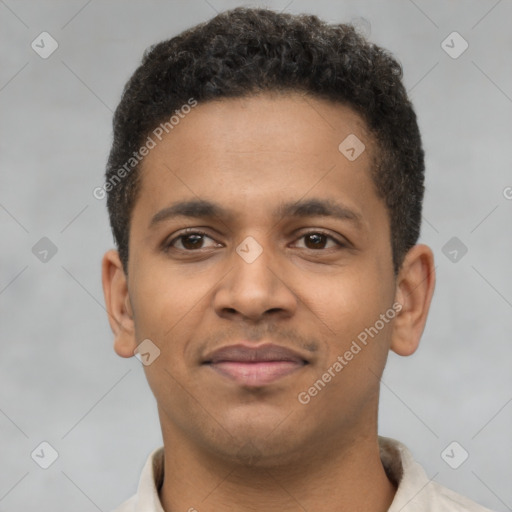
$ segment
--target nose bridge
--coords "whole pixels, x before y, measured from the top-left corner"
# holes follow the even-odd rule
[[[278,275],[277,265],[278,260],[268,240],[263,233],[248,236],[239,243],[232,255],[232,267],[216,296],[216,308],[219,312],[229,310],[234,310],[246,317],[256,318],[271,310],[291,310],[294,306],[295,300],[292,292],[283,282]]]
[[[241,293],[251,293],[253,296],[253,300],[272,293],[275,288],[275,282],[276,276],[270,269],[272,261],[276,262],[275,257],[268,241],[264,239],[264,234],[247,236],[235,249],[236,254],[233,254],[233,281],[234,291]]]

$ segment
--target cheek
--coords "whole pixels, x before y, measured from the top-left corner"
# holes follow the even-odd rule
[[[171,422],[180,423],[179,411],[186,410],[194,411],[193,404],[188,394],[183,392],[183,384],[191,391],[189,369],[190,360],[185,357],[187,347],[195,332],[200,326],[201,309],[205,307],[205,301],[211,285],[205,276],[186,276],[164,265],[159,268],[152,264],[150,269],[138,272],[135,328],[138,341],[148,338],[156,344],[160,351],[159,355],[152,364],[143,367],[149,385],[159,404],[164,404],[165,414],[172,415]]]
[[[212,288],[218,279],[212,274],[195,272],[194,274],[179,272],[164,265],[157,269],[157,265],[151,265],[151,269],[145,272],[139,271],[137,277],[136,317],[135,328],[137,342],[147,339],[152,340],[160,351],[158,358],[149,366],[144,367],[147,380],[156,397],[163,394],[163,401],[172,401],[176,407],[182,407],[182,390],[179,383],[183,383],[191,378],[190,371],[195,362],[193,341],[198,339],[198,333],[208,332],[208,319],[213,318],[205,313],[210,306]]]
[[[324,277],[316,280],[315,287],[309,282],[306,294],[309,307],[330,338],[335,338],[334,348],[341,349],[367,327],[372,326],[391,305],[392,296],[392,287],[385,285],[386,276],[379,274],[379,269],[366,267],[362,269],[345,269],[335,276]]]
[[[153,264],[148,271],[140,272],[136,277],[136,297],[134,307],[136,314],[136,328],[138,337],[152,337],[163,342],[170,338],[175,338],[174,333],[188,316],[194,314],[194,310],[202,306],[201,299],[206,297],[210,287],[207,280],[194,276],[187,277],[180,273],[163,267],[159,268]]]
[[[367,268],[366,273],[347,273],[337,279],[325,280],[324,290],[318,290],[310,295],[311,301],[308,305],[315,314],[314,320],[319,327],[319,338],[323,339],[323,353],[313,374],[303,385],[301,390],[310,402],[311,409],[316,417],[322,417],[326,424],[331,424],[334,429],[340,417],[357,417],[361,410],[378,395],[380,377],[385,365],[389,348],[392,323],[395,313],[392,307],[392,299],[391,288],[385,285],[384,276],[377,278],[378,272]],[[382,314],[386,320],[380,319]]]

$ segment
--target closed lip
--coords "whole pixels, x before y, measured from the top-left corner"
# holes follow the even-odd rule
[[[244,343],[239,343],[219,348],[206,355],[202,364],[214,364],[222,362],[236,362],[251,363],[277,361],[289,361],[307,365],[309,361],[296,351],[286,347],[270,343],[255,346]]]

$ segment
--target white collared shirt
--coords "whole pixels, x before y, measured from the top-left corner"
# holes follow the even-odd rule
[[[411,453],[406,446],[395,440],[379,436],[380,456],[388,478],[396,483],[397,491],[388,512],[493,512],[488,509],[452,491],[429,479],[423,469],[413,458]],[[136,494],[122,504],[114,512],[165,512],[159,498],[158,491],[163,482],[164,470],[164,450],[163,446],[151,452],[143,468]]]

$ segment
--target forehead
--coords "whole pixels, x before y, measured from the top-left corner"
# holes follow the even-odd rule
[[[373,143],[360,116],[347,106],[297,93],[260,95],[200,103],[180,119],[160,140],[153,135],[155,146],[144,159],[141,166],[142,184],[133,217],[144,216],[147,226],[158,212],[179,200],[204,200],[221,204],[231,211],[247,218],[258,213],[282,211],[277,204],[297,201],[309,195],[316,198],[329,196],[331,203],[336,199],[345,207],[364,218],[364,203],[368,207],[369,199],[377,200],[370,174],[373,157]],[[356,158],[351,158],[356,150]]]
[[[192,145],[200,138],[203,149],[208,149],[210,155],[216,153],[220,158],[227,152],[232,159],[234,153],[249,153],[266,152],[293,153],[297,155],[311,155],[320,151],[338,150],[339,143],[349,135],[356,135],[370,143],[364,120],[351,108],[341,104],[296,92],[287,93],[269,92],[246,97],[216,100],[199,104],[187,114],[173,119],[179,123],[169,128],[162,134],[169,146],[177,146],[186,143]],[[188,157],[200,157],[200,154],[189,154]],[[175,137],[165,137],[174,133]]]

